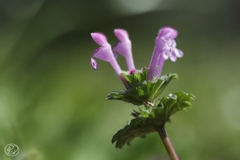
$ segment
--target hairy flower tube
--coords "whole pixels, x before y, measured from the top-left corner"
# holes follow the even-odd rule
[[[156,38],[155,42],[155,46],[154,50],[150,64],[148,78],[148,80],[153,80],[154,77],[158,77],[161,75],[162,67],[164,63],[164,61],[170,58],[171,61],[175,62],[177,59],[177,57],[181,57],[183,56],[183,52],[180,50],[176,48],[176,43],[174,39],[176,38],[178,33],[176,30],[169,27],[165,27],[161,29],[160,30],[157,37]]]

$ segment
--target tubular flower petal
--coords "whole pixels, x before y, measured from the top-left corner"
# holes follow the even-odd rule
[[[135,70],[135,68],[132,55],[132,47],[131,42],[128,35],[127,31],[126,31],[122,29],[115,29],[114,32],[116,36],[119,40],[121,42],[118,42],[115,46],[113,50],[117,52],[123,56],[125,57],[128,67],[128,71]]]
[[[183,52],[180,50],[176,48],[176,43],[174,39],[176,38],[178,33],[175,29],[168,27],[164,27],[162,28],[161,28],[155,41],[155,46],[154,50],[150,64],[148,78],[148,80],[152,80],[155,78],[153,77],[158,77],[161,75],[162,67],[164,63],[165,60],[169,59],[174,62],[177,60],[177,57],[181,57],[183,56]]]
[[[107,38],[101,33],[97,33],[97,32],[95,33],[91,33],[91,35],[93,39],[96,43],[100,45],[100,47],[94,51],[94,52],[91,58],[91,63],[92,67],[96,70],[98,66],[97,62],[93,59],[93,57],[109,62],[115,71],[116,73],[122,81],[124,85],[128,88],[130,87],[128,83],[126,81],[122,76],[121,73],[122,71],[120,67],[117,62],[113,52],[111,46],[107,41]]]

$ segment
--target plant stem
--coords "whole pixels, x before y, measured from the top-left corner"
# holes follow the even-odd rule
[[[167,151],[171,159],[172,160],[179,160],[179,159],[175,150],[174,149],[174,148],[171,143],[170,138],[169,138],[167,133],[164,127],[165,126],[161,126],[157,128],[157,131],[162,140],[163,144],[164,144],[165,148]]]

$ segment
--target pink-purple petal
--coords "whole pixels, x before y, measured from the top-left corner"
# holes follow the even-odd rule
[[[108,46],[100,47],[97,49],[95,51],[92,56],[93,57],[95,57],[101,59],[101,60],[110,62],[113,56],[112,49],[111,51],[111,47],[110,45]]]
[[[118,42],[113,48],[114,51],[119,53],[120,54],[125,57],[127,53],[126,51],[128,50],[128,47],[126,43],[122,42]]]
[[[155,72],[155,76],[158,77],[161,75],[162,68],[164,63],[165,59],[164,59],[162,54],[160,54],[158,60],[157,66],[155,70],[157,70]]]
[[[176,41],[175,40],[171,40],[171,45],[169,45],[173,48],[176,48]]]
[[[183,57],[184,53],[180,50],[179,49],[175,49],[175,52],[178,58],[179,56],[179,58]]]
[[[118,53],[117,55],[116,51],[113,51],[114,56],[117,60],[118,57]]]
[[[114,33],[117,38],[121,41],[123,41],[121,42],[125,41],[129,39],[128,36],[129,38],[127,31],[123,29],[114,29]]]
[[[164,50],[164,47],[166,47],[165,42],[166,41],[159,36],[161,34],[158,34],[158,35],[155,40],[155,45],[154,49],[150,63],[148,76],[148,80],[153,80],[155,76],[159,76],[157,75],[158,71],[156,74],[156,70],[157,64],[158,66],[160,62],[162,62],[161,59],[164,56],[160,56]],[[160,33],[161,31],[158,32]]]
[[[170,52],[169,55],[170,60],[173,62],[175,62],[177,60],[177,56],[172,52]]]
[[[161,28],[159,32],[159,36],[167,40],[168,39],[175,39],[176,38],[178,34],[177,30],[174,29],[170,27],[165,27]]]
[[[128,68],[130,70],[135,69],[135,68],[132,55],[132,47],[131,42],[129,38],[128,34],[125,30],[121,29],[115,29],[114,32],[116,36],[120,41],[120,42],[116,43],[118,44],[114,46],[113,50],[117,52],[123,56],[124,56],[127,62]]]
[[[165,49],[165,52],[164,50],[162,54],[164,59],[167,60],[169,57],[168,53]]]
[[[96,61],[92,58],[91,59],[91,64],[94,70],[96,70],[98,67],[98,65]]]
[[[94,41],[101,46],[103,46],[107,44],[108,44],[106,36],[102,33],[98,32],[93,32],[95,33],[91,33],[91,36]]]

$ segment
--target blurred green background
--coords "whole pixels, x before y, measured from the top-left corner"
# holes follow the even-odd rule
[[[240,76],[239,72],[240,66],[240,0],[204,0],[200,1],[182,0],[87,0],[57,0],[53,1],[39,0],[0,0],[0,160],[11,160],[3,151],[5,146],[10,143],[16,143],[20,149],[20,153],[11,159],[17,160],[132,160],[168,160],[168,156],[157,133],[152,134],[143,140],[139,138],[134,140],[131,147],[126,146],[121,149],[115,149],[114,145],[110,142],[113,135],[131,119],[130,112],[137,107],[130,104],[117,101],[104,101],[107,94],[114,90],[122,90],[123,86],[108,63],[98,60],[99,69],[95,72],[90,65],[90,56],[98,46],[93,41],[90,36],[91,32],[100,31],[106,34],[110,43],[113,45],[118,42],[113,33],[113,28],[123,28],[127,30],[132,41],[134,62],[137,68],[148,67],[154,46],[154,41],[159,29],[164,26],[170,26],[178,30],[177,47],[183,51],[185,55],[175,63],[166,60],[162,74],[175,73],[179,74],[179,80],[171,82],[168,88],[164,91],[164,95],[178,91],[185,91],[195,94],[197,98],[190,111],[177,113],[172,119],[172,123],[167,124],[166,129],[181,160],[235,160],[240,159]],[[118,60],[122,69],[127,70],[125,61],[121,56]]]

